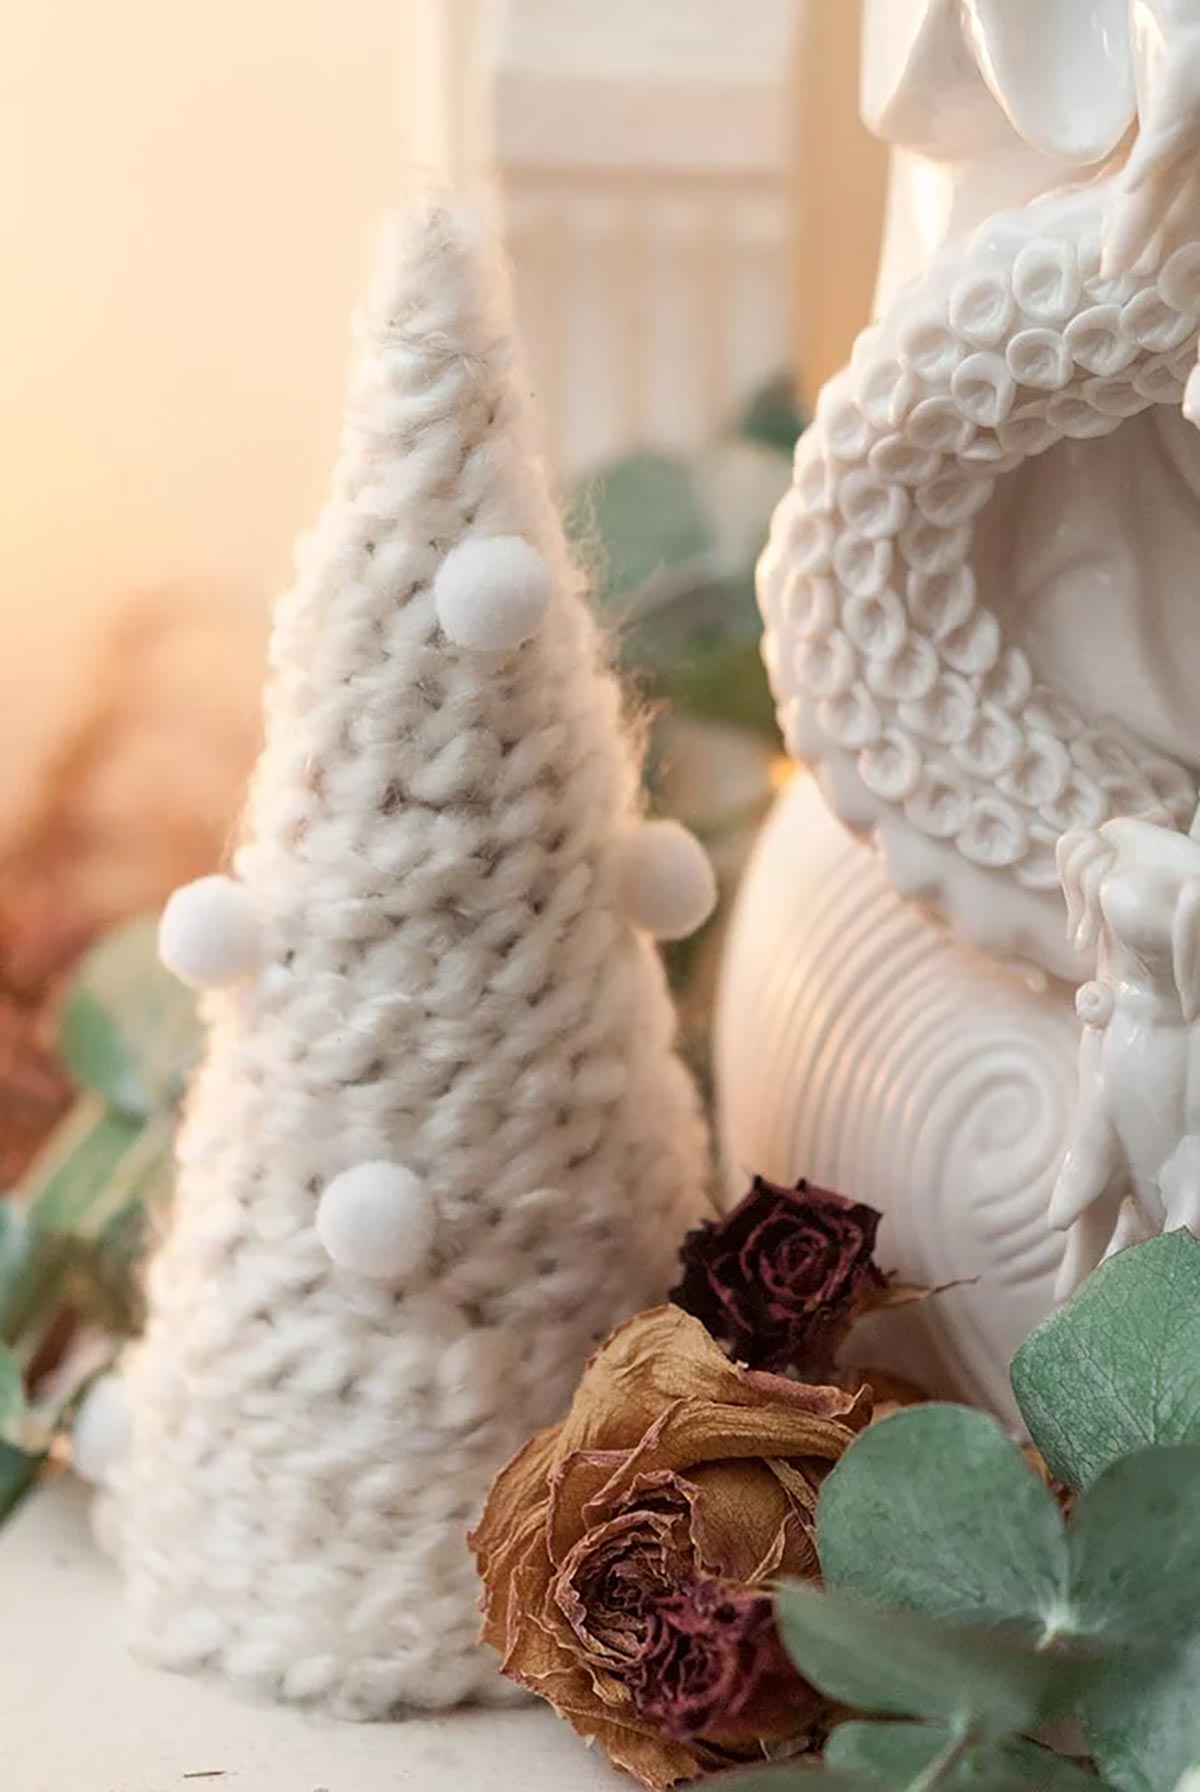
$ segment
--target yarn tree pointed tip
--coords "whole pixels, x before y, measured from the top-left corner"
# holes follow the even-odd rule
[[[442,328],[450,338],[474,316],[489,311],[496,298],[495,270],[501,266],[497,240],[483,207],[432,193],[386,216],[377,233],[372,278],[369,287],[365,314],[374,330],[397,330],[414,320],[418,328],[429,299],[435,298]]]

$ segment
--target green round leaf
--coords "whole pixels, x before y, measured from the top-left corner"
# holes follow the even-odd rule
[[[22,1374],[16,1360],[8,1349],[0,1345],[0,1438],[10,1435],[25,1413],[26,1403]]]
[[[1095,1271],[1067,1306],[1044,1323],[1023,1344],[1012,1364],[1013,1388],[1030,1432],[1054,1474],[1070,1487],[1083,1488],[1117,1458],[1151,1445],[1200,1441],[1200,1245],[1182,1229],[1125,1250]]]
[[[1200,1634],[1200,1444],[1142,1450],[1115,1463],[1079,1498],[1072,1524],[1070,1606],[1072,1632],[1125,1645],[1141,1645],[1160,1650]]]
[[[866,1778],[881,1788],[907,1788],[917,1784],[944,1752],[951,1734],[946,1729],[920,1724],[854,1722],[841,1725],[829,1739],[824,1758],[829,1766]],[[1026,1742],[971,1745],[937,1783],[946,1792],[1100,1792],[1096,1778],[1045,1748]]]
[[[1130,1665],[1097,1688],[1085,1703],[1084,1722],[1088,1743],[1103,1773],[1105,1782],[1126,1792],[1163,1792],[1182,1787],[1185,1774],[1200,1768],[1200,1642],[1200,1635],[1166,1658]]]
[[[1121,1651],[1117,1667],[1087,1696],[1083,1715],[1090,1745],[1111,1782],[1132,1792],[1154,1792],[1175,1786],[1186,1769],[1200,1765],[1200,1471],[1200,1444],[1146,1449],[1112,1464],[1080,1498],[1071,1532],[1072,1566],[1070,1612],[1071,1629]]]
[[[34,1241],[24,1215],[18,1213],[11,1202],[0,1201],[0,1339],[5,1337],[4,1315],[19,1304],[22,1290],[27,1279],[34,1252]]]
[[[777,1605],[781,1633],[790,1654],[803,1674],[829,1697],[861,1710],[938,1720],[953,1726],[970,1725],[981,1737],[1002,1738],[1034,1730],[1044,1721],[1072,1710],[1106,1665],[1108,1659],[1090,1648],[1068,1645],[1042,1646],[1012,1633],[974,1628],[883,1607],[799,1582],[780,1588]]]
[[[97,1214],[111,1210],[108,1191],[128,1154],[138,1148],[139,1140],[150,1130],[136,1119],[110,1109],[93,1094],[80,1098],[55,1131],[27,1174],[23,1187],[31,1227],[41,1235],[80,1236],[91,1233]]]
[[[804,422],[798,408],[791,375],[779,375],[753,394],[737,424],[738,434],[747,439],[759,442],[778,451],[781,455],[790,456],[804,427]]]
[[[701,561],[713,548],[712,523],[706,514],[690,462],[667,452],[644,449],[614,461],[581,479],[568,502],[568,532],[599,548],[602,604],[613,600]]]
[[[85,958],[65,1003],[60,1020],[59,1048],[68,1071],[82,1087],[97,1092],[119,1113],[142,1118],[158,1104],[176,1099],[198,1051],[199,1029],[193,996],[157,961],[157,922],[143,917],[106,936]]]
[[[33,1486],[45,1461],[45,1452],[32,1453],[22,1449],[0,1438],[0,1520],[7,1516],[20,1502]]]
[[[1017,1624],[1039,1635],[1047,1618],[1062,1611],[1068,1574],[1066,1538],[1057,1503],[998,1425],[983,1413],[951,1404],[909,1408],[869,1428],[850,1448],[823,1484],[818,1509],[818,1549],[826,1583],[883,1604],[978,1624]]]

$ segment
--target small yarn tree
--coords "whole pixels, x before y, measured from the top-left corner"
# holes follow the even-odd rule
[[[671,823],[639,821],[637,760],[622,729],[620,704],[530,444],[496,273],[471,221],[433,208],[393,242],[366,314],[334,492],[273,628],[264,744],[230,877],[207,878],[175,894],[162,919],[163,959],[202,987],[209,1042],[182,1125],[174,1219],[148,1274],[148,1328],[123,1369],[128,1444],[104,1472],[119,1533],[136,1646],[169,1666],[214,1669],[245,1687],[364,1718],[500,1694],[495,1662],[477,1647],[477,1587],[465,1540],[495,1471],[532,1431],[562,1413],[587,1353],[621,1317],[663,1296],[681,1235],[702,1208],[707,1150],[696,1096],[674,1050],[674,1016],[650,933],[678,936],[702,921],[713,899],[711,868],[691,836]]]

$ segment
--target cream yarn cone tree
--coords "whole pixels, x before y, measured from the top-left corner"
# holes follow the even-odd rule
[[[587,1353],[622,1316],[664,1295],[679,1238],[703,1205],[705,1142],[695,1094],[673,1050],[674,1013],[648,930],[682,934],[711,906],[711,871],[694,840],[671,823],[639,824],[637,761],[622,730],[619,700],[529,443],[492,268],[469,222],[435,209],[394,246],[367,310],[334,493],[275,621],[262,753],[231,878],[208,878],[173,897],[161,927],[166,962],[203,986],[209,1045],[184,1115],[174,1220],[148,1275],[148,1328],[123,1371],[130,1443],[110,1472],[137,1646],[168,1665],[215,1669],[244,1686],[365,1718],[499,1693],[495,1659],[477,1648],[477,1587],[465,1540],[495,1470],[533,1430],[562,1412]]]

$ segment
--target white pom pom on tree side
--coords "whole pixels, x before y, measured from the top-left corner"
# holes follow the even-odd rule
[[[182,981],[196,988],[221,987],[250,976],[260,967],[262,956],[262,927],[252,897],[243,885],[228,876],[216,874],[201,878],[176,890],[165,904],[159,927],[158,942],[160,961]]]
[[[635,926],[664,941],[680,940],[697,931],[714,911],[717,895],[716,877],[708,854],[695,836],[680,823],[667,819],[645,822],[621,843],[618,873],[620,898],[625,913]]]
[[[131,1417],[124,1390],[117,1376],[108,1373],[95,1381],[82,1402],[71,1433],[71,1462],[76,1474],[83,1480],[98,1488],[104,1488],[128,1449],[131,1435]]]
[[[316,1222],[318,1238],[334,1264],[339,1268],[375,1280],[398,1282],[407,1280],[427,1262],[436,1230],[435,1206],[420,1179],[402,1165],[386,1161],[372,1161],[352,1167],[332,1179],[321,1195]]]
[[[544,557],[522,537],[509,535],[467,538],[449,552],[437,574],[434,591],[436,613],[443,632],[459,647],[482,652],[507,652],[525,643],[542,627],[552,596],[552,576]]]

